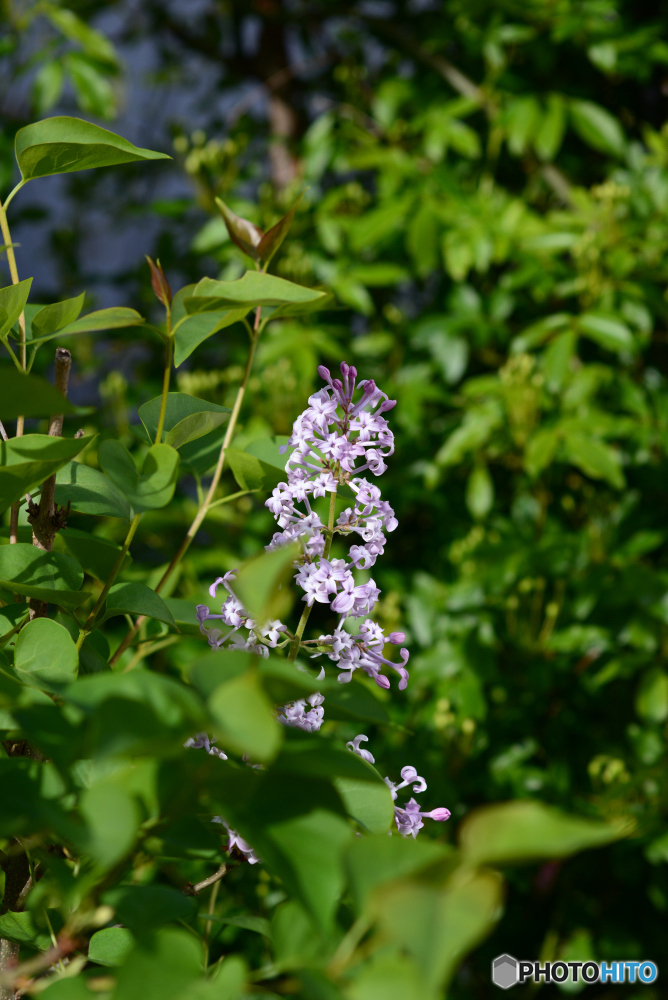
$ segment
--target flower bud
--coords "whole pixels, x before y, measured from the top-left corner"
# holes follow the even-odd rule
[[[444,807],[440,807],[433,810],[429,813],[424,815],[430,816],[433,820],[440,821],[445,821],[449,819],[451,815],[451,811]]]
[[[341,373],[345,378],[348,374],[349,372],[349,367],[346,362],[341,362],[340,367]]]
[[[317,368],[318,373],[323,380],[330,382],[331,380],[331,375],[329,370],[325,366],[321,365]]]
[[[390,410],[396,406],[397,400],[386,400],[381,403],[379,408],[379,412],[386,412]]]
[[[406,638],[405,633],[397,631],[391,633],[388,637],[388,641],[394,644],[400,645],[404,642]]]

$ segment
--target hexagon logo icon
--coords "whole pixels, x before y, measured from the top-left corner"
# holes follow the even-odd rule
[[[518,975],[519,963],[515,958],[507,954],[504,954],[494,959],[492,965],[492,980],[495,985],[503,989],[508,989],[516,984],[518,980]]]

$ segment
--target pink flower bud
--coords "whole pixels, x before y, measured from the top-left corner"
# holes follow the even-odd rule
[[[345,362],[341,362],[340,367],[341,372],[344,377],[348,376],[349,371],[349,367],[347,363]]]
[[[330,381],[331,379],[330,371],[324,366],[320,365],[317,369],[319,376],[326,381]]]
[[[440,821],[445,821],[449,819],[451,815],[451,811],[444,807],[440,807],[433,810],[429,813],[424,815],[430,816],[433,820]]]
[[[386,400],[381,403],[379,408],[379,412],[386,412],[390,410],[396,406],[397,400]]]
[[[398,645],[402,644],[406,638],[405,633],[397,631],[390,633],[387,640],[391,643]]]

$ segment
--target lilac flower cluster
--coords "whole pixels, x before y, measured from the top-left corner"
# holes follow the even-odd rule
[[[354,636],[342,626],[347,618],[359,619],[368,616],[381,593],[373,580],[357,585],[353,570],[371,568],[384,550],[386,531],[393,531],[398,524],[393,511],[378,488],[359,474],[368,470],[377,477],[386,470],[385,459],[394,452],[394,437],[383,414],[395,406],[371,379],[356,385],[357,369],[342,362],[340,379],[334,378],[322,365],[317,371],[328,384],[310,397],[308,407],[296,420],[287,447],[293,449],[286,463],[287,482],[279,483],[266,503],[283,531],[275,533],[267,551],[297,541],[301,547],[295,580],[304,592],[303,600],[310,608],[315,602],[327,605],[340,618],[333,634],[319,636],[318,645],[328,647],[327,654],[340,670],[338,681],[348,683],[356,669],[363,669],[381,687],[390,688],[390,680],[380,671],[387,665],[400,675],[399,689],[407,687],[408,673],[405,667],[409,655],[407,649],[400,650],[400,665],[382,656],[385,643],[401,644],[405,636],[397,632],[386,637],[380,625],[367,617]],[[312,508],[310,500],[337,492],[339,486],[346,487],[353,493],[353,504],[341,513],[331,531]],[[349,547],[348,558],[329,558],[334,533],[345,538],[357,535],[362,541]],[[362,393],[356,402],[354,396],[360,388]]]
[[[228,595],[222,605],[220,614],[212,614],[207,605],[196,605],[196,616],[200,626],[200,632],[207,637],[211,649],[230,648],[268,657],[270,648],[276,647],[287,627],[277,620],[268,621],[261,625],[252,619],[232,589],[231,584],[235,578],[236,570],[231,570],[216,579],[209,588],[210,597],[215,600],[218,586],[222,584]],[[206,629],[204,623],[209,620],[220,620],[229,630],[225,632],[217,628]],[[246,634],[239,632],[242,628],[246,630]]]
[[[449,820],[451,813],[446,807],[439,807],[427,812],[421,811],[419,803],[413,797],[404,804],[404,809],[395,804],[394,812],[395,823],[400,834],[405,837],[411,836],[415,839],[420,829],[424,826],[423,819],[428,818],[441,822]],[[390,790],[392,798],[395,803],[399,792],[403,788],[414,782],[412,790],[416,795],[427,790],[427,784],[424,778],[418,775],[416,769],[411,766],[404,766],[400,772],[402,781],[396,784],[387,777],[383,779]],[[358,735],[354,740],[346,744],[347,748],[372,764],[376,762],[370,752],[360,747],[360,742],[369,740],[365,735]]]

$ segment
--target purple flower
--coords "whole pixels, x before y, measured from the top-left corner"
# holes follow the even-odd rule
[[[184,744],[184,748],[201,748],[205,749],[207,754],[213,755],[218,757],[222,760],[228,760],[227,755],[220,749],[211,744],[216,740],[211,740],[206,733],[199,733],[188,739]]]
[[[365,760],[374,765],[375,760],[372,754],[368,750],[360,748],[359,744],[362,741],[368,741],[368,737],[365,735],[358,735],[351,741],[346,744],[347,749],[363,758]]]
[[[321,693],[314,693],[306,699],[300,699],[286,705],[280,710],[283,714],[278,714],[278,720],[286,726],[300,729],[309,732],[319,731],[324,720],[324,709],[321,707],[325,699]],[[306,711],[307,702],[311,707],[310,711]]]
[[[228,854],[235,847],[244,855],[250,864],[261,863],[262,859],[258,856],[252,847],[236,831],[231,828],[224,818],[215,815],[212,821],[223,825],[228,833],[228,844],[227,848]]]

